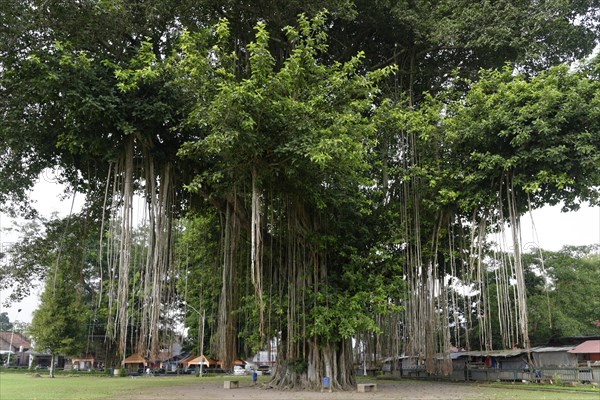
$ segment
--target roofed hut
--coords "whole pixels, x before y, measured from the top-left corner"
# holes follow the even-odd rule
[[[140,369],[144,369],[148,364],[147,360],[139,354],[137,353],[131,355],[122,361],[122,366],[129,372],[134,372]]]

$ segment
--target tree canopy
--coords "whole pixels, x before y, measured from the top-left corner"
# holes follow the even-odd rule
[[[47,223],[45,233],[24,242],[18,249],[15,266],[1,269],[4,287],[33,275],[47,278],[46,302],[37,319],[56,313],[58,325],[65,310],[87,304],[104,322],[116,363],[132,347],[154,359],[182,305],[188,322],[200,333],[198,310],[209,313],[209,351],[229,366],[238,355],[277,344],[279,369],[271,385],[279,387],[318,387],[323,376],[330,376],[336,389],[353,385],[353,361],[405,353],[418,357],[430,372],[449,372],[449,347],[496,346],[491,318],[497,318],[503,345],[529,345],[528,279],[532,279],[520,245],[519,218],[527,209],[562,203],[567,211],[585,202],[598,206],[600,182],[599,83],[598,56],[572,68],[566,64],[589,55],[598,42],[597,1],[565,2],[409,2],[330,0],[311,3],[180,1],[85,0],[77,3],[30,0],[0,4],[0,14],[6,22],[0,42],[0,104],[4,122],[0,128],[0,199],[3,210],[31,213],[25,195],[44,168],[57,168],[61,182],[86,195],[85,211],[66,220]],[[514,250],[507,256],[493,252],[487,234],[500,231],[511,238]],[[26,253],[44,243],[57,245],[55,250],[33,256]],[[502,311],[494,315],[489,289],[494,285]],[[76,279],[79,290],[54,296]],[[51,342],[47,346],[66,352],[69,344]],[[469,288],[473,296],[458,293],[460,286]],[[141,203],[142,217],[133,211]],[[82,235],[69,236],[77,227]],[[59,266],[53,260],[70,260]]]

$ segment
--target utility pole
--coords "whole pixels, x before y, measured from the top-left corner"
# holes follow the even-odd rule
[[[202,320],[202,327],[201,332],[202,330],[201,339],[201,356],[205,358],[204,355],[204,336],[205,316],[205,309],[203,309]],[[204,376],[203,375],[203,363],[204,365],[203,361],[200,365],[200,377]]]
[[[198,314],[199,318],[200,316],[202,317],[201,321],[202,321],[200,345],[200,356],[204,358],[204,337],[205,315],[205,309],[203,309],[202,315],[199,311],[189,304],[186,304],[187,308],[188,307]],[[203,362],[201,362],[200,365],[200,377],[202,377],[203,371]],[[206,361],[206,358],[203,359]]]

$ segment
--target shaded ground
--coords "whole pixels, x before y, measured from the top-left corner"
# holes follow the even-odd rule
[[[258,400],[283,399],[298,400],[302,399],[311,400],[354,400],[371,399],[375,400],[392,399],[419,399],[423,400],[444,399],[482,399],[482,392],[478,387],[474,386],[440,382],[386,382],[377,381],[377,392],[359,393],[355,391],[351,392],[332,392],[334,393],[281,391],[269,389],[262,389],[260,384],[255,386],[248,382],[241,381],[239,388],[227,390],[223,388],[223,382],[202,382],[183,387],[157,388],[135,394],[131,393],[129,398],[137,400],[190,399],[213,399]]]
[[[298,400],[302,399],[311,400],[367,400],[397,399],[402,400],[439,400],[468,399],[502,399],[507,397],[501,394],[491,394],[489,388],[482,388],[476,385],[446,382],[416,381],[372,381],[377,383],[377,392],[359,393],[355,391],[351,392],[332,392],[334,393],[279,391],[268,389],[262,389],[261,385],[253,386],[251,382],[240,381],[240,388],[230,389],[223,389],[223,382],[205,381],[182,387],[156,388],[136,393],[130,393],[128,398],[136,400],[191,399],[211,399],[260,400],[283,399]],[[536,398],[562,398],[569,399],[569,394],[559,397],[542,395]],[[596,400],[592,395],[589,400]],[[517,399],[520,394],[514,393]],[[512,392],[521,392],[519,389]]]

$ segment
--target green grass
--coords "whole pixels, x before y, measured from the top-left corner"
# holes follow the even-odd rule
[[[121,398],[136,396],[153,388],[181,386],[189,385],[200,382],[221,382],[226,379],[231,379],[231,376],[219,376],[198,378],[193,376],[157,377],[138,377],[134,379],[128,377],[124,378],[103,376],[70,375],[60,375],[53,379],[45,375],[34,377],[30,374],[4,372],[0,374],[0,400],[95,400]],[[456,385],[463,385],[479,394],[474,397],[467,397],[486,400],[600,400],[600,389],[593,390],[589,386],[572,388],[547,385],[503,384],[472,384],[456,383]],[[430,382],[417,380],[401,380],[397,383],[417,383],[426,385]],[[236,376],[236,380],[251,383],[251,376]],[[258,376],[259,380],[264,382],[270,380],[269,376]],[[373,381],[373,378],[363,378],[359,377],[358,381]]]
[[[598,400],[600,396],[598,393],[587,391],[574,392],[566,390],[562,390],[550,391],[532,388],[528,388],[525,386],[521,386],[513,388],[490,386],[480,386],[481,396],[478,400]]]
[[[578,385],[574,386],[564,385],[556,385],[544,384],[530,383],[522,384],[518,383],[514,384],[508,383],[491,383],[486,386],[492,387],[503,388],[519,389],[528,390],[542,390],[555,391],[578,392],[595,393],[600,397],[600,388],[594,387],[590,385]]]
[[[126,398],[128,394],[137,394],[154,387],[163,387],[184,386],[199,382],[199,378],[192,376],[158,377],[137,377],[133,379],[129,377],[124,378],[103,376],[59,375],[53,379],[45,375],[34,377],[30,374],[11,373],[1,372],[0,377],[0,400],[7,400],[91,400],[111,398]],[[217,377],[202,377],[202,381],[223,381],[225,377],[219,376]],[[235,379],[250,381],[251,377],[241,376]],[[264,380],[269,377],[258,377]]]
[[[538,384],[527,384],[492,383],[479,386],[485,395],[485,399],[496,400],[504,399],[527,400],[600,400],[600,390],[592,388],[591,385],[570,387],[565,386]]]
[[[600,389],[594,388],[590,385],[574,386],[576,387],[538,384],[504,383],[481,383],[474,382],[470,383],[458,382],[454,382],[455,385],[473,389],[472,393],[465,397],[469,399],[486,400],[600,400]],[[410,379],[403,378],[395,382],[401,385],[403,383],[420,386],[426,386],[431,383],[429,380]],[[373,381],[373,378],[357,377],[357,381],[361,382]],[[384,384],[394,379],[377,379]],[[443,392],[439,394],[443,397]],[[468,388],[465,392],[469,393]]]

